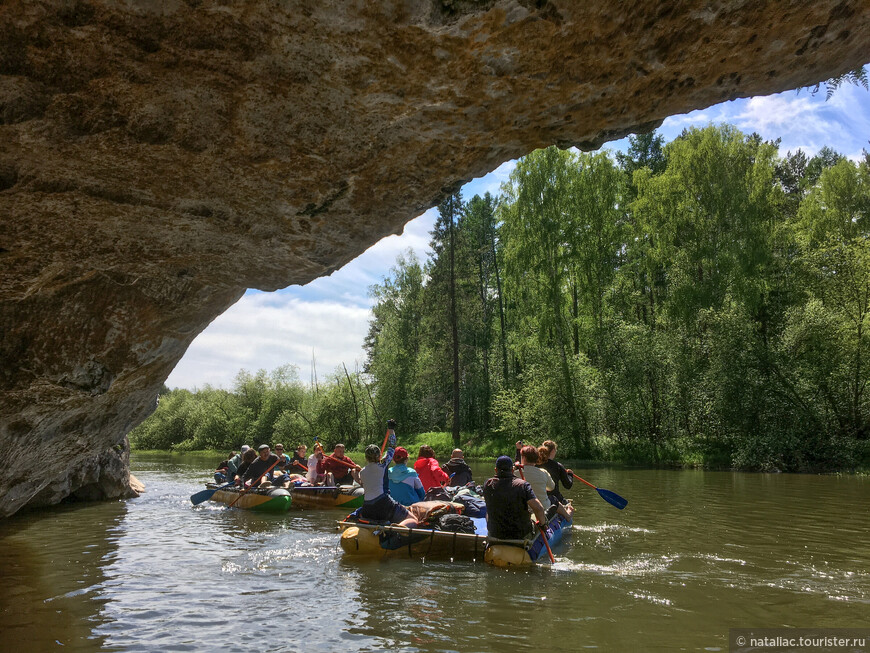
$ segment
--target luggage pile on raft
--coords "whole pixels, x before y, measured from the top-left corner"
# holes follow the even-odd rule
[[[353,513],[337,524],[342,531],[340,543],[345,555],[357,557],[420,558],[448,558],[452,561],[459,560],[477,561],[481,559],[490,564],[501,567],[525,566],[548,558],[548,549],[559,544],[570,531],[571,522],[560,515],[556,515],[542,532],[535,533],[530,519],[529,538],[522,540],[498,540],[487,536],[485,514],[474,518],[464,513],[468,507],[464,502],[424,501],[413,505],[408,508],[421,525],[414,529],[395,524],[366,521]]]

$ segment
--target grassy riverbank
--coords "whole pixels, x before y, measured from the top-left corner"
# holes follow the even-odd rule
[[[731,450],[720,443],[702,443],[686,441],[670,441],[659,446],[646,441],[622,442],[615,439],[598,438],[593,443],[593,455],[584,457],[564,456],[572,464],[610,464],[649,467],[665,467],[716,470],[741,470],[740,465],[735,465]],[[495,440],[480,440],[469,434],[462,434],[462,448],[467,460],[490,460],[502,454],[514,455],[514,443]],[[448,460],[453,447],[452,435],[448,432],[428,432],[404,438],[398,443],[409,451],[412,461],[416,456],[421,445],[432,446],[439,460]],[[134,450],[133,454],[157,454],[202,458],[206,466],[215,464],[226,457],[228,451],[222,450],[173,451],[173,450]],[[828,468],[815,468],[810,465],[800,471],[811,473],[847,473],[870,474],[870,443],[866,443],[859,453],[860,464],[854,468],[837,470]],[[362,446],[346,452],[350,457],[359,462],[364,460]],[[744,470],[773,472],[782,471],[774,465],[766,469]]]

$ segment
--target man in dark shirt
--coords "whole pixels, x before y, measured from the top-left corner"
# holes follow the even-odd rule
[[[250,487],[255,487],[259,485],[263,475],[277,464],[279,460],[278,456],[272,454],[269,445],[263,444],[258,447],[259,457],[250,464],[243,477],[243,485]]]
[[[463,486],[472,481],[472,473],[470,468],[464,459],[464,455],[461,449],[454,449],[451,455],[451,459],[443,467],[444,471],[451,477],[447,483],[452,486]]]
[[[544,509],[541,503],[536,497],[529,483],[513,476],[513,462],[509,456],[500,456],[496,462],[496,476],[485,481],[483,493],[487,509],[488,535],[498,539],[523,539],[533,530],[528,511],[532,511],[540,524],[546,524],[546,519]]]

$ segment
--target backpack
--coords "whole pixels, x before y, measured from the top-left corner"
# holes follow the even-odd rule
[[[464,515],[447,513],[440,516],[431,523],[440,530],[460,533],[475,534],[475,525],[471,518]]]

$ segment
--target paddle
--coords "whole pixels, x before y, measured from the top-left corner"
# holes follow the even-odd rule
[[[204,490],[191,495],[190,500],[194,506],[198,505],[210,499],[216,491],[222,490],[233,485],[233,481],[227,484],[217,488]]]
[[[380,451],[380,457],[383,458],[383,453],[386,447],[389,437],[391,431],[395,431],[397,425],[393,419],[389,419],[387,422],[387,429]]]
[[[625,508],[628,502],[626,499],[611,491],[597,487],[591,483],[578,476],[572,472],[573,477],[596,490],[603,499],[615,507],[621,510]]]
[[[537,522],[537,526],[541,532],[542,539],[548,553],[551,563],[555,563],[555,559],[547,539],[547,535],[545,530],[543,526],[540,522]]]
[[[341,464],[346,466],[351,469],[355,469],[356,465],[352,464],[336,458],[332,455],[326,456],[327,459],[331,459]]]
[[[547,540],[547,536],[543,526],[539,521],[536,521],[536,524],[541,532],[542,539],[545,546],[549,555],[551,563],[555,564],[555,559]],[[519,463],[518,467],[522,480],[525,480],[523,469],[524,465]]]
[[[307,472],[308,471],[308,467],[299,462],[294,460],[293,463],[303,469]]]
[[[250,490],[241,489],[238,497],[230,503],[227,507],[229,508],[233,506],[238,500]],[[262,475],[260,477],[268,475],[274,467],[278,465],[280,461],[280,457],[279,459],[275,461],[271,467]]]

